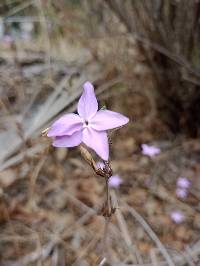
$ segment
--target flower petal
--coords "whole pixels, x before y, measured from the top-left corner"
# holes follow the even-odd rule
[[[68,114],[64,115],[60,118],[54,122],[49,131],[47,135],[49,137],[61,136],[66,135],[72,135],[73,133],[82,129],[83,125],[82,119],[77,115],[72,113],[73,114]]]
[[[82,141],[82,131],[78,131],[73,134],[69,136],[59,136],[55,138],[52,145],[55,147],[74,147],[79,145]]]
[[[78,113],[79,115],[85,119],[87,119],[95,115],[98,109],[98,103],[94,92],[94,88],[92,84],[89,82],[85,82],[83,86],[84,90],[83,93],[80,98],[78,104],[78,109],[77,107]]]
[[[124,125],[129,122],[129,118],[119,113],[107,110],[101,110],[96,113],[96,115],[91,119],[90,124],[91,122],[91,127],[99,131],[104,130],[106,130],[116,128]]]
[[[89,147],[95,151],[103,160],[108,160],[109,156],[109,148],[107,135],[105,131],[99,131],[99,132],[91,128],[87,127],[83,130],[83,143],[84,143]]]

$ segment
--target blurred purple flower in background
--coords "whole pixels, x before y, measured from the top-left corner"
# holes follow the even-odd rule
[[[84,90],[79,100],[77,108],[78,114],[72,113],[64,115],[53,123],[47,135],[49,137],[54,137],[53,146],[58,147],[72,147],[80,145],[83,142],[87,146],[92,149],[104,160],[108,160],[109,156],[109,147],[107,135],[107,130],[119,127],[124,125],[129,122],[129,119],[119,113],[107,110],[98,110],[98,103],[94,91],[94,87],[89,81],[83,84]]]
[[[170,216],[171,220],[177,224],[178,224],[182,223],[185,219],[185,218],[184,214],[180,211],[178,210],[174,210],[176,211],[172,211],[170,214]]]
[[[181,188],[177,188],[176,190],[176,194],[178,198],[185,199],[187,198],[188,194],[188,193],[187,189]]]
[[[191,185],[191,181],[189,180],[185,177],[179,177],[177,180],[176,184],[177,186],[178,187],[186,189],[190,189],[189,188]]]
[[[2,39],[2,40],[5,44],[9,44],[9,45],[13,43],[14,42],[14,38],[10,35],[6,34],[8,35],[4,35]]]
[[[161,152],[160,148],[159,148],[155,146],[151,146],[146,144],[143,144],[141,145],[142,149],[142,154],[145,155],[146,155],[152,158],[153,157]]]
[[[119,175],[114,175],[110,177],[109,182],[109,187],[118,188],[123,182],[123,181]]]
[[[190,188],[191,184],[190,180],[189,180],[185,177],[179,177],[177,180],[176,184],[177,188],[176,189],[176,193],[177,197],[182,199],[186,199],[188,195],[188,189]]]

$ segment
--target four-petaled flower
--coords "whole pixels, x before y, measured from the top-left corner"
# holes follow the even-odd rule
[[[53,142],[53,146],[58,147],[73,147],[83,143],[88,147],[92,149],[104,160],[108,160],[109,156],[109,147],[107,135],[107,130],[119,127],[125,125],[129,120],[128,118],[116,112],[111,111],[107,110],[98,110],[98,103],[95,95],[93,86],[90,82],[86,82],[83,86],[84,90],[80,98],[78,103],[77,110],[78,114],[71,113],[63,115],[62,117],[55,121],[48,132],[47,136],[54,138]]]
[[[148,157],[153,157],[161,152],[160,148],[159,148],[155,146],[151,146],[146,144],[142,144],[141,146],[142,148],[142,154],[145,155],[150,156]]]
[[[188,189],[190,188],[191,184],[191,182],[188,178],[184,177],[179,177],[177,180],[176,185],[181,188]]]
[[[185,219],[185,218],[184,214],[180,211],[179,210],[175,210],[170,213],[170,217],[172,220],[173,221],[177,224],[178,224],[182,223]]]

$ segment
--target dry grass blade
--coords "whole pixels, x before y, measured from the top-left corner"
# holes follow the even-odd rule
[[[154,241],[156,245],[159,249],[161,253],[166,260],[169,266],[175,266],[175,265],[170,255],[164,246],[160,241],[158,237],[156,235],[151,228],[139,213],[135,211],[135,209],[131,207],[126,204],[122,204],[122,210],[124,210],[130,212],[133,217],[139,222],[148,234],[153,241]]]
[[[158,261],[158,259],[156,255],[156,250],[154,249],[153,248],[150,252],[151,262],[152,260],[152,265],[157,266],[159,266]]]
[[[125,242],[130,252],[131,259],[133,263],[138,263],[143,264],[143,260],[137,248],[133,243],[131,239],[130,235],[128,231],[127,225],[125,221],[124,217],[120,209],[120,206],[118,209],[117,199],[116,195],[114,191],[112,191],[112,197],[115,203],[114,206],[116,206],[116,217]],[[135,259],[133,255],[133,254],[135,254]]]
[[[15,266],[27,265],[34,262],[38,260],[43,260],[48,257],[52,250],[58,243],[58,241],[52,241],[44,246],[39,250],[26,255],[27,256],[25,256],[17,262],[14,263]]]
[[[9,17],[15,14],[20,12],[25,9],[29,7],[29,6],[34,4],[35,0],[30,1],[30,0],[26,1],[24,3],[20,4],[12,9],[7,13],[5,17]]]
[[[25,152],[21,152],[17,154],[17,155],[10,158],[4,162],[0,165],[0,171],[1,171],[18,163],[23,160],[25,155],[27,156],[25,157],[32,157],[37,154],[42,152],[42,150],[43,152],[46,146],[45,144],[37,144],[39,145],[35,145],[35,146],[30,148],[26,150],[26,154],[23,153]]]

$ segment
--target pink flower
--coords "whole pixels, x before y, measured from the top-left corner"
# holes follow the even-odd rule
[[[145,155],[150,156],[148,157],[153,157],[161,152],[160,148],[154,146],[146,145],[148,144],[143,144],[141,145],[142,149],[142,154]]]
[[[178,224],[182,223],[183,222],[185,218],[184,214],[180,211],[178,210],[174,210],[176,211],[172,211],[170,214],[170,219],[171,217],[172,221]]]
[[[116,188],[120,186],[123,182],[123,181],[119,175],[114,175],[110,177],[109,182],[109,187],[115,187]]]
[[[47,135],[49,137],[54,137],[53,146],[58,147],[73,147],[83,143],[87,146],[92,149],[104,160],[108,160],[109,156],[109,147],[107,135],[107,130],[119,127],[124,125],[129,122],[128,118],[118,113],[107,110],[98,110],[98,103],[95,95],[93,86],[90,82],[86,82],[83,86],[84,90],[80,98],[78,103],[77,110],[78,114],[71,113],[64,115],[53,123]]]
[[[188,190],[183,188],[178,187],[176,190],[176,194],[178,198],[185,199],[187,198],[188,194]]]
[[[189,188],[191,185],[190,179],[189,181],[186,177],[179,177],[177,180],[176,184],[177,186],[178,187],[186,189],[190,189]]]

